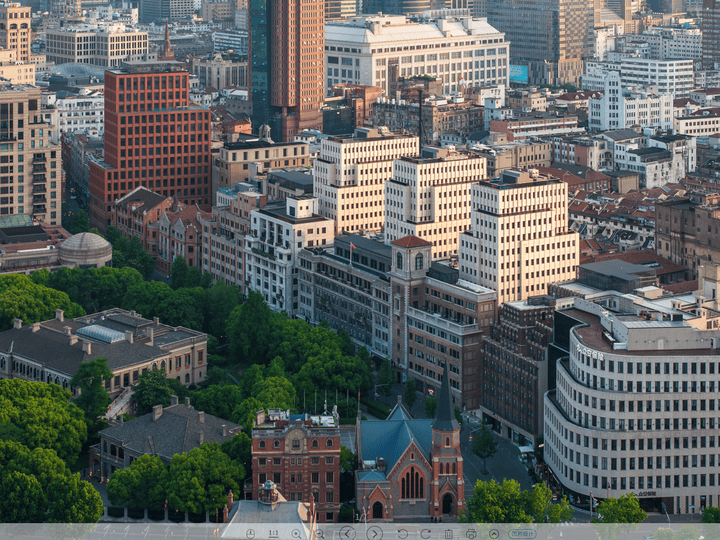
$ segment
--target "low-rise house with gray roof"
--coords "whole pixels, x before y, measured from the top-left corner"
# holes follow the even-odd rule
[[[0,378],[17,378],[57,384],[76,392],[68,383],[82,363],[101,357],[108,358],[108,366],[114,375],[113,379],[105,382],[105,387],[113,398],[129,387],[137,383],[140,375],[151,369],[159,369],[187,386],[204,380],[207,368],[207,335],[191,329],[160,324],[158,317],[150,321],[135,312],[115,308],[71,320],[65,319],[63,310],[57,310],[55,319],[24,325],[20,319],[15,319],[13,328],[0,333]]]
[[[165,408],[161,405],[156,405],[152,412],[124,423],[119,416],[120,423],[99,432],[101,442],[90,448],[90,464],[93,475],[105,480],[116,470],[126,468],[136,459],[146,454],[159,456],[168,466],[174,454],[186,453],[206,442],[223,443],[239,433],[243,428],[239,425],[194,409],[187,397],[184,404],[179,404],[177,396],[171,396],[171,405]]]

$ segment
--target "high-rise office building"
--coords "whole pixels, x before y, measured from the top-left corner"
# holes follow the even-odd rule
[[[31,63],[30,49],[31,41],[31,8],[23,6],[19,3],[6,3],[0,5],[0,48],[7,49],[13,49],[17,52],[16,60],[25,63]]]
[[[40,110],[41,90],[35,86],[17,84],[3,83],[0,87],[0,152],[2,152],[0,172],[0,216],[7,216],[15,214],[26,214],[52,225],[59,225],[61,218],[62,190],[61,165],[61,147],[51,142],[51,126],[45,122]]]
[[[720,0],[704,0],[703,2],[701,27],[702,31],[702,70],[708,70],[714,69],[714,64],[720,62]]]
[[[91,161],[90,166],[90,222],[102,231],[112,224],[115,202],[140,185],[168,197],[174,197],[185,205],[197,205],[205,211],[211,208],[210,111],[189,101],[189,75],[184,63],[173,61],[125,62],[121,68],[105,71],[105,114],[104,161]]]
[[[295,134],[305,129],[322,127],[322,115],[320,111],[324,100],[324,35],[325,3],[319,0],[304,2],[297,0],[253,0],[250,4],[249,13],[251,73],[251,97],[253,108],[253,128],[256,132],[262,124],[270,125],[272,139],[283,141],[291,140]]]
[[[408,155],[395,160],[392,179],[385,184],[385,234],[388,242],[410,235],[419,237],[432,244],[432,260],[442,260],[450,258],[457,254],[459,237],[470,228],[470,197],[473,184],[486,179],[487,161],[485,157],[476,154],[436,148],[423,148],[420,156]]]
[[[498,294],[498,304],[510,301],[523,300],[532,296],[547,294],[547,285],[553,282],[574,279],[579,257],[579,234],[568,228],[568,184],[554,177],[540,175],[537,170],[527,171],[510,169],[502,172],[499,178],[474,184],[472,188],[471,229],[459,236],[459,278],[496,290]]]
[[[194,13],[194,4],[193,0],[140,0],[140,22],[145,23],[149,23],[153,22],[158,23],[165,22],[168,20],[172,22],[191,19]]]
[[[584,67],[583,59],[592,56],[593,42],[594,4],[593,0],[511,0],[501,1],[495,0],[488,3],[488,22],[499,31],[505,33],[505,39],[511,43],[510,50],[511,64],[528,66],[528,83],[533,84],[549,84],[554,85],[568,83],[577,84]]]

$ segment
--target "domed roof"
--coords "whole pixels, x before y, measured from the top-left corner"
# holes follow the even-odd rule
[[[64,251],[68,250],[79,251],[86,251],[102,249],[109,247],[110,243],[100,236],[96,234],[84,232],[72,236],[61,244],[59,248]]]

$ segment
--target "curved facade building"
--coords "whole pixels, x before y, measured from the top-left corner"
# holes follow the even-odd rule
[[[717,301],[713,300],[711,309],[689,294],[677,300],[652,301],[635,295],[614,295],[604,299],[604,306],[576,298],[573,308],[560,312],[580,322],[569,330],[569,356],[557,362],[557,389],[546,393],[544,403],[545,427],[545,458],[556,478],[573,500],[586,503],[590,496],[601,499],[633,492],[646,510],[662,510],[663,503],[668,513],[698,513],[704,507],[720,504],[720,363]]]

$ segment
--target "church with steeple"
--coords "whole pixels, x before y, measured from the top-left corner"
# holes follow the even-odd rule
[[[455,417],[450,391],[448,372],[445,365],[439,396],[438,408],[434,419],[414,419],[404,405],[400,395],[396,405],[385,420],[361,420],[359,413],[356,428],[356,444],[359,466],[356,476],[356,507],[368,521],[387,522],[402,518],[422,519],[431,517],[454,516],[465,509],[463,462],[460,450],[460,426]]]

